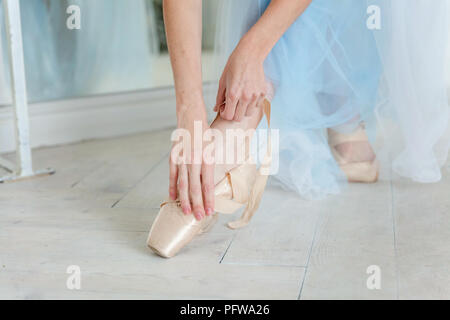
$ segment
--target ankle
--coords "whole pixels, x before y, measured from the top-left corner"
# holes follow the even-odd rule
[[[211,128],[218,130],[221,132],[224,139],[222,147],[224,148],[223,153],[223,160],[225,160],[216,166],[216,175],[222,178],[225,173],[242,164],[242,160],[247,160],[250,152],[251,139],[255,130],[262,118],[263,113],[261,109],[260,109],[252,115],[244,117],[240,122],[227,120],[217,117],[215,121],[211,124]],[[238,130],[245,134],[245,138],[239,139],[235,139],[237,132],[230,134],[230,130]],[[238,149],[243,150],[244,155],[244,159],[238,159]],[[231,152],[233,153],[232,162],[227,161],[227,153]],[[231,137],[232,141],[228,141]],[[228,150],[228,148],[232,148],[232,150]]]

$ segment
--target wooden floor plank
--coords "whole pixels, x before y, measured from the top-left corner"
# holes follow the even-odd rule
[[[88,298],[92,297],[113,299],[122,295],[122,298],[210,298],[214,299],[249,298],[294,298],[304,272],[303,268],[261,267],[250,266],[238,267],[219,263],[231,240],[233,233],[217,232],[215,227],[209,233],[197,238],[175,258],[170,260],[160,258],[152,253],[145,244],[149,225],[157,212],[125,208],[93,209],[82,214],[63,212],[59,218],[55,212],[39,223],[36,218],[8,224],[0,236],[2,247],[0,258],[2,269],[0,276],[0,297],[29,298]],[[73,292],[64,287],[67,277],[66,270],[69,265],[78,265],[82,273],[82,291]],[[269,290],[272,286],[277,289]]]
[[[314,233],[314,228],[318,218],[317,203],[300,199],[298,195],[271,186],[266,191],[258,211],[255,215],[250,224],[238,232],[222,263],[258,265],[306,266],[309,252]],[[239,218],[239,214],[233,218]]]
[[[118,207],[143,208],[159,208],[160,204],[168,197],[168,187],[169,165],[168,156],[166,156],[158,162],[148,175],[147,175],[128,193],[115,205]]]
[[[450,298],[450,197],[450,175],[446,170],[442,182],[435,184],[418,184],[398,178],[371,185],[352,184],[340,195],[317,201],[305,201],[292,194],[270,186],[265,193],[261,206],[250,225],[241,230],[228,230],[226,223],[240,216],[221,215],[217,224],[210,232],[197,238],[172,259],[163,259],[153,254],[146,246],[148,231],[162,201],[167,196],[168,172],[169,130],[34,150],[35,167],[53,167],[58,172],[53,176],[0,185],[0,298],[33,299],[46,298],[101,299],[191,298],[228,299],[333,299],[385,299]],[[68,265],[79,265],[82,271],[82,291],[72,291],[66,288]],[[368,290],[366,283],[368,277],[367,268],[372,265],[379,266],[381,273],[381,290]]]
[[[315,239],[306,273],[305,280],[300,293],[300,299],[395,299],[397,295],[394,240],[391,195],[390,183],[381,181],[372,185],[353,184],[341,195],[322,200],[323,211],[316,232]],[[366,284],[370,274],[366,274],[368,267],[373,265],[378,267],[381,271],[381,289],[370,290]]]
[[[399,284],[399,299],[450,299],[450,199],[449,195],[450,185],[450,175],[448,171],[444,171],[443,182],[431,184],[415,184],[403,179],[393,181],[396,217],[396,228],[397,256]]]
[[[141,140],[145,140],[144,137],[134,143],[127,141],[126,146],[123,146],[123,150],[115,157],[108,157],[103,164],[90,174],[86,176],[74,186],[74,189],[98,194],[98,197],[103,197],[109,201],[112,207],[115,205],[149,173],[155,165],[159,163],[169,149],[168,138],[169,132],[165,132],[164,135],[159,135],[149,137],[147,144],[142,144]]]

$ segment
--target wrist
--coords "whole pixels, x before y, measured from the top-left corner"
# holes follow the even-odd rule
[[[185,89],[177,89],[175,90],[176,100],[177,110],[178,112],[178,108],[185,107],[193,107],[196,105],[203,105],[204,103],[203,97],[203,93],[201,88],[197,89],[191,89],[187,88]]]
[[[198,95],[194,95],[179,97],[177,97],[176,108],[176,112],[178,120],[184,118],[187,116],[192,116],[198,119],[206,119],[206,109],[202,94]]]
[[[272,49],[273,45],[258,32],[258,30],[252,29],[240,40],[239,46],[244,48],[248,48],[248,51],[252,54],[252,58],[259,62],[263,63]]]

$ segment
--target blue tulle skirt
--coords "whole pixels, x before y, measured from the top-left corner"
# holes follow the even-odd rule
[[[273,128],[279,129],[278,160],[275,176],[281,185],[298,193],[307,198],[319,198],[325,195],[338,193],[345,184],[345,177],[331,154],[327,139],[327,128],[351,132],[363,120],[366,125],[370,139],[380,159],[385,159],[385,167],[392,165],[401,174],[422,182],[436,181],[440,180],[440,168],[448,152],[448,138],[444,135],[449,123],[444,65],[447,36],[446,0],[437,0],[432,7],[428,1],[419,0],[407,1],[315,0],[294,23],[278,42],[265,61],[265,70],[268,80],[274,85],[275,93],[272,103]],[[269,4],[271,0],[240,1],[225,1],[220,14],[221,22],[219,26],[217,50],[222,66],[242,35],[256,22]],[[368,7],[373,2],[381,11],[381,29],[367,27]],[[426,38],[427,48],[418,45],[417,28],[422,28],[420,35]],[[428,129],[434,132],[424,140],[420,136]],[[424,112],[428,114],[426,118],[421,117]]]

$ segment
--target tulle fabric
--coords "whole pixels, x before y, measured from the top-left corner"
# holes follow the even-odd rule
[[[422,0],[398,0],[394,1],[383,0],[374,2],[379,5],[383,14],[383,28],[375,34],[378,48],[383,64],[383,76],[379,90],[380,96],[375,110],[379,121],[379,135],[383,140],[379,153],[387,152],[392,160],[392,169],[401,176],[407,177],[419,182],[438,182],[441,178],[441,168],[445,163],[448,155],[450,139],[449,130],[449,102],[447,92],[449,82],[446,81],[446,72],[449,67],[447,58],[449,22],[449,0],[430,1]]]
[[[152,8],[143,0],[21,0],[22,27],[28,92],[31,101],[39,101],[87,95],[148,88],[151,84],[151,74],[153,58],[158,52],[156,29]],[[7,56],[7,46],[5,33],[3,30],[1,46],[3,59],[0,82],[2,84],[1,103],[10,102],[9,85],[9,74]],[[66,26],[66,20],[69,16],[66,11],[69,5],[79,5],[81,12],[81,30],[69,30]],[[4,17],[1,11],[1,28],[4,28]]]
[[[448,101],[445,89],[445,53],[448,27],[447,10],[447,0],[435,0],[432,5],[427,0],[373,1],[349,0],[334,1],[328,0],[314,0],[308,8],[289,29],[275,46],[265,62],[266,76],[275,87],[275,96],[272,102],[273,127],[280,129],[279,164],[275,176],[281,185],[307,198],[317,198],[340,192],[346,180],[331,154],[327,141],[326,128],[333,128],[340,131],[352,131],[361,121],[365,122],[372,143],[377,146],[376,151],[385,169],[393,168],[399,175],[423,182],[439,181],[440,169],[446,158],[450,140],[445,133],[448,128]],[[242,36],[257,20],[271,1],[267,0],[242,1],[228,0],[222,2],[217,47],[221,70],[227,58]],[[370,30],[366,24],[368,16],[367,9],[373,3],[381,8],[381,30]]]

